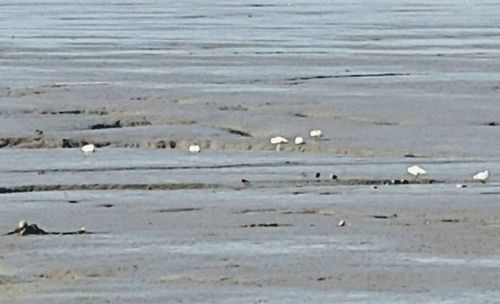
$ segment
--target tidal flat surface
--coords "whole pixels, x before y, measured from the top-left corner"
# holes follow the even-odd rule
[[[497,172],[500,165],[498,160],[349,157],[318,153],[311,157],[311,153],[242,151],[207,151],[194,155],[184,151],[104,148],[87,157],[77,149],[9,149],[0,151],[0,172],[1,194],[0,229],[4,232],[14,229],[21,218],[37,224],[46,231],[76,231],[83,225],[91,234],[73,235],[17,236],[0,236],[0,287],[3,299],[13,303],[80,303],[84,302],[159,303],[254,303],[260,301],[274,303],[329,303],[333,301],[359,303],[441,302],[456,303],[467,301],[493,302],[497,300],[500,277],[500,223],[498,198],[500,186],[495,176],[486,184],[471,182],[470,172],[486,167]],[[420,180],[408,178],[405,173],[406,167],[415,163],[424,166],[430,173],[428,178]],[[389,179],[408,179],[409,184],[383,184]],[[337,174],[338,180],[332,180],[329,174]],[[456,183],[465,184],[466,188],[457,188]],[[337,225],[343,219],[345,226]]]
[[[197,141],[205,148],[237,150],[270,150],[269,138],[276,135],[297,136],[319,127],[326,131],[323,143],[305,145],[304,151],[342,153],[357,155],[402,155],[409,152],[430,156],[498,156],[499,93],[500,71],[500,32],[495,1],[353,1],[195,1],[183,2],[151,0],[139,3],[131,1],[0,1],[0,147],[60,147],[62,139],[72,139],[75,145],[85,141],[120,147],[162,147],[173,141],[184,150],[191,141]],[[45,132],[41,138],[34,133],[37,129]]]
[[[19,303],[350,303],[431,303],[496,302],[500,295],[500,220],[499,216],[500,122],[500,33],[497,2],[484,0],[470,1],[342,1],[136,1],[0,0],[0,233],[12,230],[22,218],[49,231],[75,231],[84,225],[91,234],[60,236],[0,236],[0,302]],[[276,135],[305,137],[305,146],[284,145],[278,153],[268,140]],[[405,169],[417,163],[430,173],[418,179],[408,178]],[[489,168],[492,178],[485,184],[471,182],[471,174]],[[96,153],[86,158],[77,148],[88,142],[99,146]],[[308,131],[321,128],[325,135],[319,140],[310,139]],[[202,146],[200,155],[185,152],[193,142]],[[409,184],[393,185],[392,180],[406,179]]]

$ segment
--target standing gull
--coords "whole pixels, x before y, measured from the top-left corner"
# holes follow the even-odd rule
[[[488,170],[483,171],[479,172],[474,175],[473,176],[473,180],[483,182],[481,183],[485,183],[487,179],[488,179],[490,175]]]
[[[408,173],[413,176],[418,177],[421,175],[423,175],[427,174],[427,171],[417,165],[413,165],[415,166],[408,167],[407,170]]]
[[[297,137],[296,137],[294,141],[295,145],[301,145],[305,144],[304,138],[299,136]]]
[[[280,151],[281,147],[281,144],[285,144],[288,143],[288,139],[285,138],[280,136],[278,136],[270,139],[270,143],[274,145],[276,145],[276,151]]]
[[[322,130],[318,129],[314,130],[313,129],[310,133],[310,136],[315,138],[315,139],[319,140],[319,139],[322,135]]]
[[[81,147],[82,152],[86,155],[89,155],[93,153],[94,151],[95,153],[96,146],[93,144],[88,144]]]
[[[201,150],[200,146],[196,144],[192,144],[194,145],[190,145],[188,149],[189,152],[194,153],[199,153]]]

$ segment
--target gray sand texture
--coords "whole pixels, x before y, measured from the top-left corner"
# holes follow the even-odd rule
[[[500,295],[500,138],[497,133],[500,127],[500,28],[495,1],[361,1],[244,1],[113,1],[23,0],[0,2],[0,232],[9,232],[22,218],[49,231],[74,231],[83,226],[91,233],[79,235],[0,236],[0,303],[496,303]],[[405,172],[410,165],[423,166],[429,174],[415,178]],[[492,174],[486,184],[471,180],[473,173],[488,169]],[[291,139],[278,152],[268,140],[276,135]],[[89,142],[97,146],[96,152],[86,156],[78,149]],[[320,139],[310,138],[309,131],[319,128],[325,133]],[[190,144],[200,144],[201,153],[188,153]],[[305,145],[293,145],[295,136],[305,137]]]

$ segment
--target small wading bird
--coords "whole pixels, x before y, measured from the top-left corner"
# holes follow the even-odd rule
[[[413,176],[418,177],[421,175],[423,175],[427,174],[427,171],[420,167],[416,165],[410,167],[408,167],[407,170],[408,173]]]
[[[88,144],[81,147],[82,152],[86,155],[89,155],[93,153],[94,151],[95,153],[96,146],[93,144]]]
[[[188,149],[189,152],[194,153],[199,153],[201,150],[200,146],[195,144],[191,145],[190,145]]]
[[[319,139],[322,135],[322,130],[318,129],[317,130],[313,130],[310,132],[310,136],[315,138],[315,139],[319,140]]]
[[[490,175],[488,170],[484,170],[486,171],[479,172],[474,175],[473,176],[473,180],[483,182],[481,183],[485,183],[487,179],[488,179]]]
[[[281,147],[281,144],[285,144],[288,143],[288,139],[285,138],[280,136],[278,136],[270,139],[270,143],[274,145],[276,145],[276,151],[280,151]]]

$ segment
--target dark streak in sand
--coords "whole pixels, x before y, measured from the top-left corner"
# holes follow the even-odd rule
[[[154,210],[154,212],[161,213],[173,213],[184,212],[199,211],[203,209],[204,208],[198,208],[194,207],[190,208],[191,207],[187,207],[185,208],[174,208],[162,209]]]
[[[375,73],[373,74],[356,74],[334,75],[319,75],[313,76],[297,77],[286,79],[288,81],[293,82],[300,81],[304,81],[320,79],[326,79],[347,78],[358,78],[379,77],[386,77],[405,76],[409,76],[413,74],[407,73]]]
[[[222,128],[222,130],[229,132],[231,134],[240,135],[238,136],[247,137],[252,137],[252,134],[249,133],[241,130],[230,128]]]
[[[277,167],[295,165],[299,164],[296,162],[276,162],[274,163],[260,163],[256,164],[248,163],[222,165],[188,166],[146,166],[114,167],[92,168],[70,169],[65,169],[61,168],[57,169],[46,169],[45,172],[94,172],[117,171],[152,170],[177,170],[208,169],[242,168],[250,168],[273,167]],[[13,173],[31,173],[39,170],[30,169],[28,170],[7,170],[2,172]]]
[[[257,213],[261,213],[276,212],[277,210],[273,208],[264,208],[260,209],[245,209],[240,211],[234,212],[232,213],[235,214],[242,214]]]
[[[252,224],[248,224],[239,226],[242,228],[248,228],[265,227],[286,227],[293,226],[290,224],[272,223],[256,223]]]
[[[206,189],[214,189],[222,187],[221,185],[217,184],[191,183],[168,183],[166,184],[84,184],[54,185],[28,185],[8,187],[0,187],[0,194],[13,193],[37,192],[50,191],[80,191],[103,190],[183,190]]]
[[[110,208],[114,207],[114,204],[100,204],[98,205],[97,206],[97,207],[106,208]]]
[[[107,124],[109,123],[101,123],[89,126],[89,129],[93,130],[100,129],[118,128],[122,128],[123,127],[120,120],[117,121],[113,123]]]

